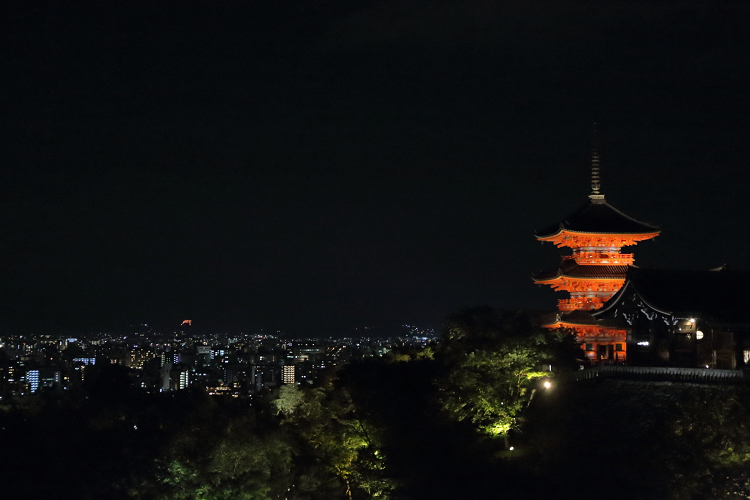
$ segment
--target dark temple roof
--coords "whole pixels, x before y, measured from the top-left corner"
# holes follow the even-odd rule
[[[636,234],[659,232],[660,228],[655,225],[638,221],[626,215],[610,205],[603,199],[590,199],[586,204],[561,222],[548,227],[536,233],[537,238],[553,236],[564,230],[587,233]]]
[[[546,314],[539,317],[539,324],[544,325],[553,325],[559,321],[565,323],[573,325],[593,326],[598,324],[592,315],[590,311],[575,310],[575,311],[562,312],[558,311]]]
[[[732,271],[724,270],[704,271],[649,269],[631,267],[628,271],[626,283],[618,293],[603,306],[594,316],[606,315],[608,310],[615,308],[623,298],[634,292],[650,307],[664,313],[680,316],[706,316],[725,321],[741,321],[748,322],[750,318],[750,271]]]
[[[588,279],[603,278],[620,279],[625,278],[629,266],[625,265],[580,265],[571,259],[565,260],[559,268],[553,270],[540,272],[532,277],[536,281],[545,281],[553,279],[559,276]]]

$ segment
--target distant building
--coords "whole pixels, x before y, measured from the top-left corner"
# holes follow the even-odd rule
[[[130,352],[128,366],[138,370],[143,370],[144,364],[151,360],[156,356],[154,352],[149,349],[142,349],[135,349]]]
[[[31,393],[35,393],[42,387],[50,388],[61,387],[61,372],[58,370],[41,368],[43,369],[31,369],[27,370],[25,380]]]
[[[28,370],[26,374],[26,382],[28,383],[30,392],[35,393],[39,388],[39,370],[34,369],[32,370]]]
[[[162,365],[160,372],[160,385],[159,387],[160,391],[168,391],[172,389],[171,378],[171,373],[173,364],[170,360]]]
[[[325,355],[325,348],[321,345],[315,342],[295,342],[292,347],[292,354],[294,359],[298,361],[310,361],[315,362],[323,359]]]
[[[252,374],[255,391],[277,387],[281,381],[281,369],[280,365],[263,364],[259,365],[254,365]]]
[[[282,383],[288,385],[295,384],[295,365],[286,365],[282,367]]]
[[[235,366],[230,368],[224,368],[223,373],[223,380],[227,385],[232,386],[238,383],[239,379],[239,371]]]
[[[190,371],[188,370],[184,370],[179,372],[179,376],[178,389],[180,390],[188,388],[190,385]]]
[[[61,388],[61,371],[52,369],[40,369],[39,372],[39,387],[56,388]]]
[[[201,366],[208,365],[213,358],[212,354],[211,347],[206,345],[197,345],[196,348],[196,365]]]

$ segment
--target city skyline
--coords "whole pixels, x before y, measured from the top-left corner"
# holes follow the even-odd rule
[[[11,76],[2,83],[0,222],[3,269],[0,331],[97,331],[143,323],[176,324],[189,317],[200,327],[237,331],[271,327],[302,335],[342,335],[358,326],[417,324],[437,328],[447,315],[469,305],[553,310],[559,295],[534,286],[530,276],[558,260],[556,250],[536,243],[533,233],[575,211],[589,195],[589,133],[593,120],[602,124],[602,191],[609,203],[637,219],[662,226],[662,235],[634,249],[636,266],[701,269],[723,265],[747,269],[742,221],[750,215],[741,174],[750,162],[747,80],[747,7],[737,2],[711,8],[689,0],[661,6],[646,2],[588,8],[586,2],[509,2],[498,6],[470,0],[460,7],[450,2],[380,3],[250,7],[231,2],[218,7],[196,2],[155,6],[137,2],[124,7],[37,9],[10,6],[0,22],[10,51],[3,56]]]

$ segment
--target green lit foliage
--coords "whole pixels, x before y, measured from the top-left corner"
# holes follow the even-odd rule
[[[415,353],[415,359],[422,359],[426,360],[435,358],[434,357],[434,348],[431,346],[427,346],[420,350]]]
[[[537,352],[531,347],[517,344],[507,346],[495,352],[471,352],[453,368],[442,382],[442,398],[446,410],[454,414],[458,420],[469,419],[483,431],[493,436],[504,436],[516,424],[516,418],[527,403],[530,384],[532,380],[546,374],[535,369],[538,362]]]
[[[322,387],[304,390],[296,389],[301,395],[292,411],[283,412],[290,417],[284,423],[298,439],[297,479],[292,490],[298,498],[387,498],[392,485],[384,476],[385,460],[378,448],[375,429],[362,417],[347,390],[339,385],[328,383]],[[285,395],[286,400],[292,399]]]
[[[431,346],[421,348],[413,347],[400,347],[386,353],[382,358],[383,361],[387,363],[399,363],[417,360],[429,360],[434,358],[434,348]]]
[[[272,401],[272,406],[277,409],[277,414],[290,415],[295,412],[302,402],[303,396],[303,392],[296,385],[282,385],[278,391],[276,399]]]
[[[204,450],[204,454],[196,460],[178,456],[173,458],[163,469],[162,482],[166,488],[162,488],[161,499],[219,500],[230,499],[263,500],[274,498],[273,492],[283,490],[283,482],[287,477],[291,456],[289,448],[277,433],[271,432],[259,436],[249,421],[243,419],[230,424],[210,449]]]
[[[120,398],[81,394],[40,394],[19,400],[15,407],[8,405],[0,413],[1,434],[19,460],[5,461],[2,466],[14,480],[3,484],[10,496],[34,498],[58,498],[56,485],[63,485],[66,491],[80,491],[80,498],[98,498],[148,500],[268,500],[273,499],[318,500],[387,498],[393,486],[386,476],[385,461],[376,430],[353,402],[347,388],[329,381],[321,387],[301,390],[293,386],[281,387],[275,400],[259,397],[250,402],[231,398],[213,398],[198,389],[153,395],[124,392]],[[36,470],[24,466],[31,460],[41,461],[54,481],[34,481]],[[44,450],[54,450],[47,462]]]
[[[254,408],[235,400],[213,398],[197,391],[185,404],[174,408],[174,415],[158,415],[158,423],[168,423],[170,427],[159,430],[166,438],[157,453],[152,470],[138,485],[129,489],[131,498],[169,500],[208,500],[231,499],[264,500],[278,497],[291,484],[291,447],[285,434],[273,420]]]
[[[407,353],[392,351],[387,353],[383,357],[383,361],[387,363],[401,363],[410,361],[411,359],[410,355]]]
[[[518,418],[532,396],[537,378],[552,375],[539,369],[542,364],[573,365],[577,354],[574,343],[569,335],[549,333],[532,326],[527,317],[519,313],[501,311],[487,307],[480,307],[466,310],[449,318],[444,337],[436,356],[445,363],[447,369],[445,375],[437,381],[440,388],[440,399],[444,410],[460,421],[467,419],[488,435],[501,437],[517,426]]]

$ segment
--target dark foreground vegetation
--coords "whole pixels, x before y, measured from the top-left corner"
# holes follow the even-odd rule
[[[301,389],[290,386],[247,400],[212,398],[195,389],[151,396],[131,387],[125,369],[109,365],[88,373],[85,389],[75,393],[46,392],[4,403],[0,412],[0,477],[4,499],[232,499],[237,500],[300,499],[317,500],[386,498],[395,500],[528,498],[661,499],[750,498],[750,394],[746,387],[607,380],[572,383],[565,373],[576,369],[578,350],[570,337],[536,330],[523,315],[476,307],[449,318],[442,344],[421,351],[389,353],[385,359],[357,362],[329,375],[316,387]]]

